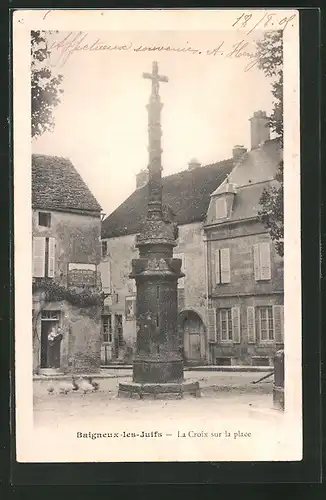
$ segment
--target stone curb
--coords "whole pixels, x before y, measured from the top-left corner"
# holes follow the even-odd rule
[[[188,368],[183,369],[186,372],[196,371],[219,372],[253,372],[270,373],[274,370],[272,367],[266,367],[262,370],[263,367],[214,367],[206,366],[208,367]],[[131,374],[127,374],[117,373],[113,374],[109,373],[98,373],[94,374],[75,374],[76,378],[83,377],[91,377],[95,379],[119,378],[123,376],[131,376]],[[71,378],[72,374],[53,374],[51,375],[33,375],[33,380],[36,381],[63,380]],[[132,370],[132,366],[124,365],[121,371]],[[109,370],[114,368],[112,367],[106,369]]]
[[[273,371],[275,369],[271,366],[262,367],[258,366],[223,366],[207,365],[203,365],[205,366],[185,367],[183,371],[206,371],[229,372],[259,372],[268,373]],[[110,370],[114,369],[119,370],[132,370],[132,365],[107,365],[100,368],[103,370]]]

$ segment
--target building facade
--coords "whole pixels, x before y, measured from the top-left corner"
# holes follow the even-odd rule
[[[210,200],[209,194],[220,185],[233,168],[233,159],[218,163],[202,167],[195,159],[189,163],[187,170],[163,178],[163,195],[164,209],[168,215],[171,210],[178,224],[178,233],[177,246],[174,250],[174,257],[182,259],[185,276],[178,281],[178,294],[179,326],[184,336],[184,352],[188,362],[206,363],[208,348],[205,321],[206,308],[205,303],[205,255],[203,223]],[[107,297],[104,302],[104,313],[102,317],[102,363],[106,364],[114,360],[125,362],[131,362],[136,335],[136,325],[135,314],[136,292],[134,280],[130,279],[132,259],[138,258],[138,251],[135,246],[136,237],[146,216],[147,192],[147,180],[146,171],[142,171],[136,179],[136,190],[122,205],[102,222],[102,260],[101,265],[103,289]]]
[[[272,184],[281,158],[281,152],[278,142],[270,139],[266,114],[259,111],[250,119],[251,133],[251,147],[249,151],[242,146],[235,146],[231,159],[212,165],[202,166],[195,160],[190,161],[187,171],[163,178],[163,201],[172,211],[178,224],[179,233],[174,256],[182,259],[185,277],[178,281],[178,315],[179,329],[183,340],[184,358],[187,363],[229,365],[270,365],[276,349],[283,345],[283,260],[276,252],[268,233],[258,217],[259,201],[263,190]],[[134,282],[129,277],[132,259],[138,256],[135,240],[145,216],[146,198],[146,171],[142,171],[137,177],[135,192],[102,223],[102,281],[107,294],[102,321],[102,365],[116,359],[126,363],[131,361],[136,334],[135,311],[136,292]]]
[[[98,267],[100,262],[100,244],[101,208],[92,194],[70,161],[62,158],[42,155],[32,155],[32,208],[33,302],[32,311],[33,333],[33,373],[72,372],[96,372],[100,367],[101,287],[100,276]]]
[[[251,120],[251,125],[253,132],[250,152],[243,151],[236,166],[228,177],[211,196],[211,200],[204,226],[207,264],[208,329],[209,359],[211,363],[221,365],[272,365],[274,352],[283,346],[283,308],[284,296],[283,273],[283,260],[276,251],[268,233],[258,217],[259,201],[264,190],[274,183],[275,174],[281,159],[281,152],[278,141],[269,139],[266,114],[257,111]]]

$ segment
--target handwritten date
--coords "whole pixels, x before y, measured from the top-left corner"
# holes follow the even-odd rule
[[[241,28],[249,28],[248,35],[258,28],[258,27],[266,29],[267,28],[272,28],[278,29],[284,31],[287,27],[297,16],[294,14],[290,16],[284,16],[279,20],[276,13],[266,13],[256,21],[255,14],[246,14],[244,13],[239,16],[232,25],[232,27],[237,26]]]

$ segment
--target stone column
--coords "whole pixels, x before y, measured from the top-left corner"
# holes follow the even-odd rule
[[[137,340],[135,358],[133,364],[133,382],[119,384],[119,396],[133,397],[180,398],[187,394],[195,396],[200,395],[198,382],[184,382],[182,342],[179,336],[177,324],[177,280],[185,275],[181,272],[182,260],[173,258],[173,249],[176,245],[177,227],[173,220],[163,220],[162,198],[161,131],[160,115],[162,108],[158,91],[160,81],[168,81],[167,78],[159,75],[157,63],[153,62],[153,73],[142,75],[152,80],[152,91],[148,105],[149,157],[148,208],[147,218],[135,245],[139,250],[139,258],[132,261],[132,271],[131,278],[135,279],[137,291],[136,308]]]

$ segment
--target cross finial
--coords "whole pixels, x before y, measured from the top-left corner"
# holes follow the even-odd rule
[[[152,73],[143,73],[144,78],[152,80],[152,95],[154,96],[158,96],[159,92],[159,82],[168,82],[168,77],[161,75],[159,75],[158,69],[158,65],[157,61],[153,61],[152,64]]]

